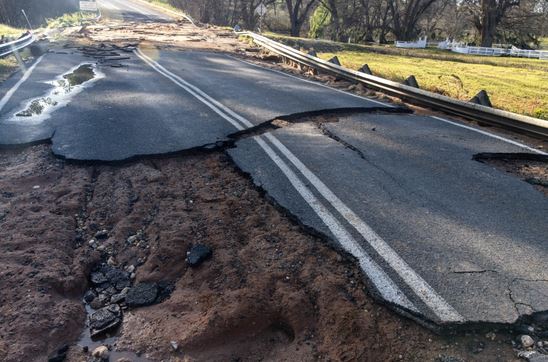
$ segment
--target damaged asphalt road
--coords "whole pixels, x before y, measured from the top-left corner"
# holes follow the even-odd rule
[[[187,87],[193,94],[183,90],[169,78],[162,77],[134,54],[129,53],[130,59],[123,60],[123,67],[114,67],[119,61],[98,64],[96,68],[102,74],[99,80],[73,97],[64,107],[60,107],[49,117],[20,117],[16,116],[30,99],[47,96],[53,87],[49,83],[79,64],[97,60],[88,55],[75,49],[72,54],[47,54],[29,78],[5,104],[0,110],[0,146],[13,146],[51,140],[53,152],[59,157],[82,161],[119,161],[142,155],[168,154],[207,146],[211,147],[229,140],[229,136],[241,130],[203,103],[196,101],[192,87]],[[173,66],[184,77],[191,74],[190,82],[200,81],[204,91],[232,110],[251,120],[254,127],[284,115],[328,109],[377,108],[386,106],[357,97],[249,65],[227,55],[204,52],[164,52],[157,54],[155,48],[144,48],[143,54],[162,58],[167,66]],[[19,77],[15,77],[0,86],[0,94],[7,94]]]
[[[545,266],[548,255],[546,247],[548,200],[530,185],[491,166],[472,160],[474,154],[484,152],[523,152],[522,148],[427,117],[365,114],[342,117],[338,123],[313,124],[309,123],[293,125],[253,139],[240,140],[229,153],[238,166],[253,177],[255,183],[305,224],[340,241],[344,248],[366,264],[372,263],[356,249],[360,248],[388,274],[385,278],[373,268],[369,269],[381,298],[439,323],[462,322],[483,322],[514,323],[520,316],[548,310],[548,273]],[[262,143],[278,157],[270,157],[263,151]],[[395,287],[392,293],[383,283],[391,283]]]
[[[220,149],[274,201],[301,223],[331,239],[335,245],[355,257],[378,298],[407,315],[441,325],[483,322],[507,324],[516,322],[521,317],[548,310],[547,236],[548,200],[531,185],[472,158],[479,153],[529,153],[538,151],[430,117],[411,116],[408,110],[361,97],[258,66],[229,54],[200,51],[167,50],[148,43],[122,52],[111,47],[53,49],[25,73],[18,74],[0,85],[0,147],[12,147],[50,141],[53,153],[63,159],[79,161],[125,161],[147,155],[161,155],[187,151]],[[47,115],[17,116],[36,99],[48,99],[55,81],[86,63],[93,65],[95,78]],[[338,122],[313,121],[309,117],[344,112]],[[111,63],[96,54],[113,51]],[[279,118],[285,120],[275,127],[266,127]]]

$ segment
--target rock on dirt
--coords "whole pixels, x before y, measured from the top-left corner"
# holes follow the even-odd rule
[[[206,260],[212,256],[212,250],[207,246],[202,244],[198,244],[191,247],[191,248],[187,254],[187,258],[186,258],[188,265],[192,267],[196,267],[202,264]]]
[[[535,343],[534,339],[531,336],[527,335],[522,335],[520,338],[520,340],[522,347],[527,348],[533,347]]]
[[[96,358],[103,360],[107,360],[109,357],[109,351],[108,347],[104,346],[99,346],[93,350],[92,355],[95,359]]]

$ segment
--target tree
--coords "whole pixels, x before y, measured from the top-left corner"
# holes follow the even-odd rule
[[[287,9],[289,14],[290,22],[290,32],[291,36],[300,36],[301,31],[302,27],[308,18],[311,11],[317,3],[317,0],[286,0]]]
[[[494,42],[498,26],[507,14],[509,10],[520,5],[520,0],[468,0],[465,4],[473,18],[473,22],[479,33],[481,38],[481,46],[486,47],[491,47]]]
[[[391,12],[393,20],[392,21],[392,31],[398,40],[414,40],[418,35],[418,23],[425,13],[437,0],[389,0],[388,2]]]

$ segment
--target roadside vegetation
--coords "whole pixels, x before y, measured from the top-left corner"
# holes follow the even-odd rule
[[[7,25],[1,24],[0,25],[0,37],[4,36],[5,37],[19,37],[24,31],[23,29],[15,28]]]
[[[46,28],[60,28],[83,25],[89,22],[96,17],[96,14],[88,13],[83,14],[79,12],[65,14],[56,18],[46,20]],[[19,66],[15,57],[11,55],[0,59],[0,82],[8,78]],[[3,36],[9,38],[13,38],[15,39],[22,35],[25,31],[24,29],[16,28],[6,25],[0,23],[0,38]],[[26,59],[30,53],[26,50],[21,53],[22,59]]]
[[[0,58],[0,81],[4,80],[16,69],[18,65],[15,57],[11,56],[6,56],[8,57]],[[18,38],[25,31],[22,29],[11,27],[7,25],[0,24],[0,38]]]
[[[534,59],[503,57],[485,57],[456,54],[436,49],[401,49],[390,46],[366,45],[357,45],[288,37],[270,34],[270,36],[291,46],[297,46],[308,50],[313,49],[318,52],[320,58],[328,59],[336,55],[344,66],[354,69],[360,69],[364,64],[368,64],[374,74],[381,77],[401,82],[410,75],[415,75],[421,88],[427,90],[468,101],[482,89],[488,92],[494,107],[543,119],[548,119],[548,62]]]
[[[0,58],[0,82],[5,80],[17,67],[18,65],[16,60],[14,56],[9,56],[4,58]]]
[[[165,8],[169,10],[181,13],[183,12],[180,8],[174,7],[176,6],[171,5],[169,0],[143,0],[148,2]]]
[[[94,13],[73,12],[75,13],[68,13],[56,18],[47,19],[47,28],[62,28],[67,27],[78,26],[88,24],[98,16]]]

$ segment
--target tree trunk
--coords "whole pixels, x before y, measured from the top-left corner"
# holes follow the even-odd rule
[[[290,23],[291,21],[291,24],[290,35],[294,37],[299,37],[300,35],[302,25],[299,21],[298,18],[291,16]]]
[[[481,33],[481,47],[491,47],[494,41],[494,37],[496,32],[497,22],[497,5],[496,0],[482,0],[482,10]]]
[[[336,41],[340,41],[340,23],[339,14],[337,6],[336,0],[329,0],[328,5],[329,3],[329,10],[331,14],[331,19],[332,33],[331,40]]]

